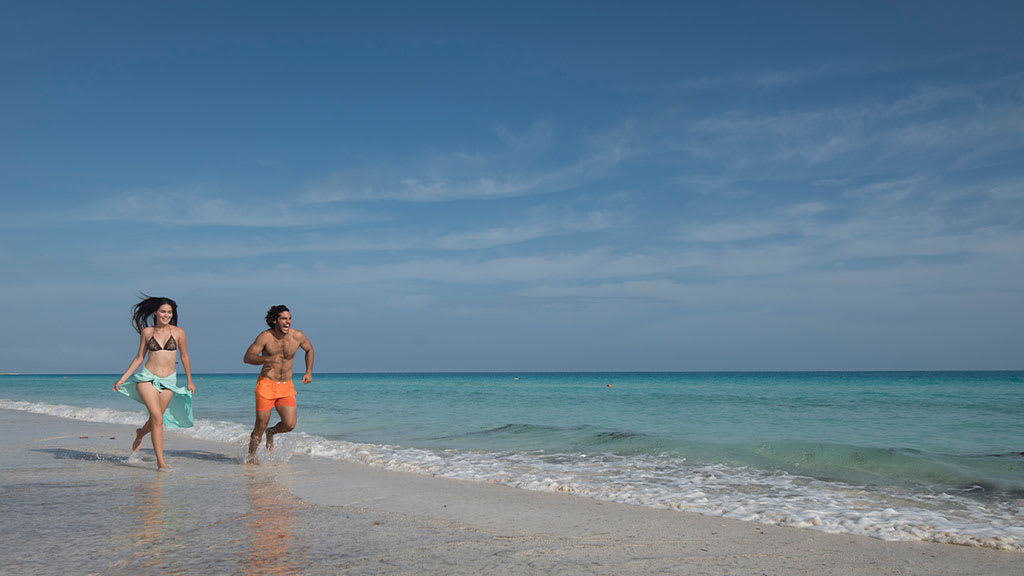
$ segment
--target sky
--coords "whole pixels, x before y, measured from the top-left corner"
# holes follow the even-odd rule
[[[0,373],[122,373],[138,349],[129,311],[141,293],[176,299],[194,373],[253,371],[241,361],[271,305],[286,304],[316,350],[315,372],[901,370],[1024,369],[1024,40],[1024,4],[1012,1],[700,2],[447,2],[3,1],[0,22],[0,313]]]

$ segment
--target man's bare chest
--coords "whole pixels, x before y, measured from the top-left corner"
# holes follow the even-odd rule
[[[264,355],[281,356],[287,358],[295,357],[294,356],[298,348],[298,344],[289,341],[279,342],[275,341],[267,344],[264,348]]]

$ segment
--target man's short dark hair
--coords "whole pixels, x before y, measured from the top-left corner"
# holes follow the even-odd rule
[[[280,315],[285,312],[290,310],[284,305],[277,305],[271,307],[268,311],[266,315],[266,323],[270,328],[274,328],[276,322]]]

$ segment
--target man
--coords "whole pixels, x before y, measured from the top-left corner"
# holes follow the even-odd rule
[[[273,451],[275,434],[288,432],[294,429],[297,419],[296,393],[292,381],[293,361],[298,348],[302,348],[305,353],[305,372],[302,378],[304,384],[311,383],[314,353],[311,343],[302,332],[291,328],[292,317],[288,308],[282,304],[270,308],[265,316],[269,330],[261,332],[247,350],[243,359],[246,364],[262,365],[255,390],[256,416],[254,428],[250,438],[248,463],[258,464],[256,452],[265,430],[267,451]],[[274,407],[281,419],[274,427],[267,428]]]

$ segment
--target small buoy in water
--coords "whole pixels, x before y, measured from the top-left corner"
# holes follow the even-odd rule
[[[608,384],[607,387],[609,387],[609,388],[613,386],[610,384]]]

